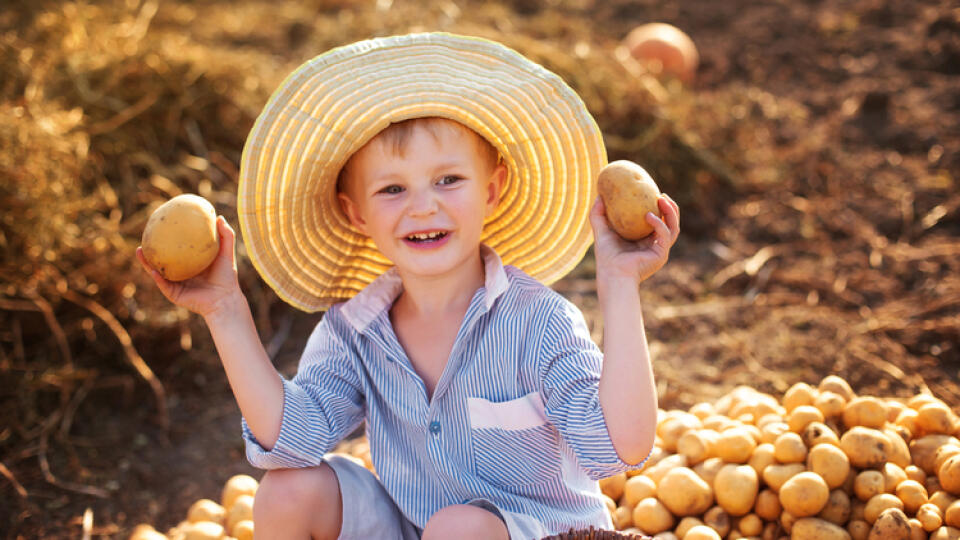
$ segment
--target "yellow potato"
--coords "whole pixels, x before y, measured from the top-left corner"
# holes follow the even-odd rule
[[[655,182],[645,170],[635,163],[625,160],[619,160],[610,163],[601,170],[597,179],[598,189],[606,210],[606,216],[612,228],[623,238],[629,240],[639,240],[653,233],[653,228],[646,220],[646,214],[650,212],[662,218],[657,202],[660,196],[660,191]]]
[[[128,540],[167,540],[167,536],[155,530],[153,526],[146,524],[140,524],[135,527]]]
[[[829,498],[829,489],[823,479],[818,475],[812,472],[802,472],[793,476],[783,484],[779,491],[780,502],[785,511],[798,518],[803,517],[814,516],[824,508]]]
[[[830,391],[826,391],[820,393],[814,400],[813,405],[820,410],[825,418],[839,417],[842,413],[843,409],[846,404],[846,400],[840,395]]]
[[[821,380],[817,391],[822,392],[831,391],[841,396],[848,402],[853,399],[856,395],[848,383],[841,377],[834,375],[830,375]]]
[[[909,449],[913,464],[919,467],[928,475],[935,475],[939,471],[935,468],[936,452],[942,446],[950,444],[955,445],[960,445],[960,440],[950,435],[940,434],[930,434],[913,439],[909,444]]]
[[[883,466],[892,450],[892,445],[890,441],[882,431],[861,426],[855,426],[844,433],[840,440],[840,447],[847,455],[852,465],[859,468],[871,468]]]
[[[818,422],[823,423],[824,417],[821,411],[812,405],[799,405],[787,414],[787,421],[790,431],[797,433],[801,433],[811,422]]]
[[[632,516],[633,508],[629,506],[618,506],[614,511],[611,517],[616,530],[622,530],[633,525],[632,520]]]
[[[627,504],[634,507],[639,501],[655,495],[656,491],[656,484],[648,476],[639,475],[630,478],[625,482],[623,497]]]
[[[640,501],[634,508],[632,518],[634,524],[648,534],[655,534],[672,528],[675,522],[675,518],[670,512],[665,505],[656,498],[651,497]]]
[[[251,520],[244,520],[237,523],[231,533],[236,540],[253,540],[254,536],[254,522]]]
[[[227,523],[226,530],[232,533],[237,523],[246,520],[253,520],[253,509],[254,497],[250,495],[240,495],[235,500],[227,516]]]
[[[209,499],[200,499],[192,504],[187,513],[187,521],[192,522],[208,521],[222,524],[226,515],[226,510],[220,505]]]
[[[884,491],[891,493],[895,492],[897,485],[908,479],[906,474],[903,469],[894,463],[888,462],[883,467],[881,471],[884,478]]]
[[[703,514],[703,522],[721,536],[726,536],[730,531],[732,526],[729,514],[719,506],[713,506]]]
[[[769,443],[764,443],[757,446],[750,458],[748,462],[748,465],[754,468],[758,476],[762,475],[763,470],[770,465],[776,463],[776,460],[774,456],[774,445]]]
[[[957,422],[957,417],[946,404],[939,402],[932,402],[924,405],[917,409],[917,414],[916,423],[923,433],[932,433],[951,434],[956,430]]]
[[[694,527],[704,525],[703,521],[697,517],[691,516],[687,516],[680,520],[673,532],[680,538],[684,538],[687,532]]]
[[[888,461],[898,466],[903,469],[911,465],[911,457],[907,441],[897,432],[895,428],[886,427],[882,431],[890,443]]]
[[[896,496],[901,500],[907,513],[913,514],[923,505],[928,503],[928,494],[923,485],[916,481],[907,479],[896,486],[895,491]]]
[[[810,517],[797,519],[791,530],[791,540],[850,540],[850,534],[843,528],[833,523],[821,519]]]
[[[601,492],[607,495],[615,501],[618,501],[624,493],[624,489],[627,478],[625,473],[619,473],[612,476],[599,480],[599,485]]]
[[[774,464],[765,468],[761,476],[768,487],[775,491],[779,491],[785,482],[794,476],[806,470],[805,466],[800,463],[794,463],[790,464]]]
[[[901,500],[892,494],[882,493],[872,497],[866,504],[864,511],[864,519],[869,523],[874,523],[879,517],[882,512],[890,508],[896,508],[902,512],[903,508],[903,504]]]
[[[887,413],[886,403],[878,398],[871,396],[859,396],[849,401],[844,408],[842,416],[844,425],[848,428],[856,426],[862,426],[870,428],[878,429],[883,427],[886,421]]]
[[[850,466],[849,459],[839,447],[828,443],[821,443],[812,447],[808,453],[806,463],[808,469],[820,475],[831,489],[842,486],[850,473]]]
[[[719,470],[713,485],[717,504],[723,508],[729,515],[740,516],[748,513],[753,507],[758,493],[759,481],[756,471],[748,465],[727,464]]]
[[[800,405],[813,405],[818,392],[816,389],[803,382],[798,382],[791,386],[785,393],[782,400],[783,406],[788,413]]]
[[[790,431],[780,435],[774,443],[774,457],[780,463],[799,463],[806,461],[807,449],[800,435],[794,432]]]
[[[726,462],[733,463],[746,463],[749,459],[757,445],[757,441],[748,429],[744,427],[735,427],[726,430],[720,433],[715,446],[715,454]]]
[[[827,425],[821,422],[811,422],[801,433],[801,437],[807,448],[811,448],[816,445],[822,443],[829,443],[839,446],[839,438],[835,431]]]
[[[216,257],[219,250],[219,235],[217,230],[215,209],[209,201],[197,195],[184,194],[174,197],[157,208],[151,215],[144,229],[141,242],[144,256],[149,264],[165,278],[172,281],[182,281],[195,276],[207,268]]]
[[[741,534],[748,536],[746,537],[756,536],[762,533],[763,527],[763,523],[760,517],[755,514],[751,513],[740,518],[737,524],[737,528]]]
[[[955,454],[946,459],[940,467],[937,473],[937,477],[942,488],[953,495],[960,495],[960,454]]]
[[[824,507],[816,516],[837,525],[844,525],[848,522],[851,512],[852,505],[849,497],[843,490],[835,489],[830,492],[827,503]]]
[[[698,430],[691,430],[684,433],[677,442],[677,453],[687,456],[689,464],[694,465],[712,456],[713,450],[719,435],[716,431],[707,429],[700,429]]]
[[[910,528],[907,516],[899,508],[887,508],[877,517],[870,531],[868,540],[882,540],[903,538],[908,539],[910,535]]]
[[[914,518],[908,519],[908,523],[910,527],[910,535],[909,540],[928,540],[928,536],[927,532],[923,529],[923,525],[918,519]]]
[[[711,527],[704,525],[700,525],[692,528],[683,536],[683,540],[722,540],[720,534]]]
[[[680,517],[700,514],[709,508],[713,501],[713,491],[710,485],[708,484],[692,470],[686,467],[676,467],[665,474],[658,485],[657,492],[657,498],[675,515]]]
[[[885,492],[885,482],[882,472],[875,470],[864,470],[856,475],[853,488],[855,495],[861,500],[866,501],[877,495]]]
[[[916,518],[920,523],[924,531],[931,532],[942,526],[943,522],[942,514],[937,506],[930,503],[928,503],[921,506],[916,512]]]
[[[853,540],[866,540],[870,532],[871,528],[870,524],[862,520],[851,520],[847,525],[847,530]]]
[[[779,435],[789,430],[789,426],[784,421],[778,421],[776,422],[771,422],[764,425],[761,429],[761,438],[759,442],[773,444]]]
[[[932,492],[929,498],[929,502],[935,504],[941,511],[944,515],[948,515],[948,510],[957,500],[956,498],[945,491],[940,490]],[[926,492],[930,493],[929,488]]]
[[[693,469],[707,484],[712,486],[718,471],[726,464],[719,456],[714,458],[710,458],[696,465]]]
[[[221,524],[205,521],[190,523],[184,528],[184,540],[220,540],[224,533],[224,528]]]
[[[943,526],[936,530],[929,536],[929,540],[960,540],[960,529],[949,526]]]
[[[232,476],[225,484],[221,496],[221,505],[226,509],[232,508],[236,498],[242,495],[255,495],[258,485],[257,480],[250,476],[243,474]]]
[[[777,519],[782,511],[782,507],[777,493],[769,489],[764,489],[757,496],[754,509],[755,513],[765,520],[769,521],[773,521]]]

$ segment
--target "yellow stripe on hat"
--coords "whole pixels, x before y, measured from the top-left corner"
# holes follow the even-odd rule
[[[497,42],[443,33],[427,33],[368,40],[335,49],[304,63],[281,83],[254,124],[243,151],[238,192],[238,208],[241,231],[252,262],[266,282],[287,302],[306,311],[322,310],[355,294],[392,265],[366,237],[352,228],[339,206],[335,192],[338,173],[348,157],[391,123],[418,117],[438,116],[455,120],[479,133],[500,151],[509,174],[500,205],[485,223],[482,240],[498,252],[505,264],[513,264],[548,285],[570,271],[583,257],[592,240],[587,217],[595,196],[594,178],[607,161],[600,132],[580,98],[557,76]]]

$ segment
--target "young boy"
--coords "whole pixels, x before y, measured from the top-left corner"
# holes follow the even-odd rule
[[[239,213],[247,248],[258,270],[282,298],[302,309],[329,309],[309,339],[295,378],[287,382],[275,371],[258,338],[247,303],[237,284],[233,229],[220,217],[221,251],[209,271],[185,283],[166,282],[137,255],[168,299],[205,317],[243,415],[243,431],[251,464],[266,469],[253,508],[258,538],[538,538],[575,528],[612,526],[596,480],[640,465],[653,446],[657,405],[637,286],[664,264],[679,232],[678,206],[666,196],[658,202],[665,219],[647,216],[656,233],[639,243],[623,242],[607,225],[599,197],[588,212],[595,239],[597,288],[605,323],[603,355],[596,347],[577,308],[526,273],[552,282],[579,262],[589,241],[582,240],[596,172],[605,159],[599,133],[579,99],[553,75],[496,43],[445,34],[420,34],[362,42],[321,55],[292,74],[270,100],[247,141],[241,177]],[[353,461],[328,453],[364,420],[378,478]],[[370,87],[365,76],[375,72],[379,84]]]

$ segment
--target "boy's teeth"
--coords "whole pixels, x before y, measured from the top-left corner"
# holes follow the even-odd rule
[[[422,233],[410,235],[409,238],[419,240],[433,239],[439,237],[444,233],[438,232],[432,232],[430,233]]]

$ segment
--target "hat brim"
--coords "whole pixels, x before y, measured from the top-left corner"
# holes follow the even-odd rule
[[[336,200],[336,182],[341,167],[352,154],[391,123],[413,118],[437,116],[457,121],[485,137],[500,153],[509,172],[501,203],[485,224],[481,241],[493,248],[506,264],[513,264],[547,285],[569,272],[582,258],[593,239],[587,218],[596,194],[594,178],[608,161],[599,129],[580,98],[558,76],[503,45],[487,40],[442,33],[428,33],[373,39],[334,49],[305,63],[286,78],[266,104],[244,145],[238,185],[238,216],[247,253],[259,273],[283,300],[304,311],[318,311],[351,297],[392,265],[368,238],[351,226]]]

